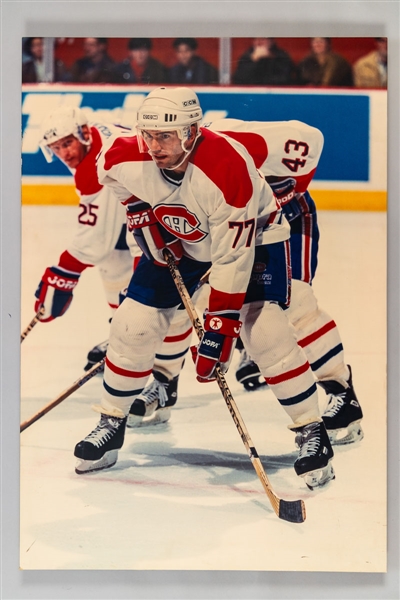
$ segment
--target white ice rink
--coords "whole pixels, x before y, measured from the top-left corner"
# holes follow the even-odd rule
[[[364,412],[364,440],[357,446],[337,448],[334,460],[336,480],[321,492],[310,492],[292,470],[295,458],[294,435],[287,428],[288,418],[270,391],[244,392],[234,376],[238,352],[226,378],[276,494],[288,500],[304,498],[308,515],[304,524],[290,524],[277,518],[255,472],[216,383],[197,384],[191,360],[187,360],[180,380],[178,404],[168,424],[128,431],[115,468],[86,476],[75,475],[74,445],[90,432],[99,419],[90,407],[101,398],[101,376],[96,377],[21,434],[21,498],[20,567],[25,569],[230,570],[384,572],[386,567],[386,213],[326,212],[319,213],[321,240],[318,271],[314,286],[321,305],[335,318],[341,332],[347,362],[352,365],[355,388]],[[81,376],[89,348],[108,337],[108,311],[96,268],[84,271],[67,314],[49,324],[38,324],[21,345],[21,422],[30,417]],[[22,326],[26,327],[34,315],[34,292],[46,266],[57,263],[60,252],[66,248],[76,217],[75,207],[22,207]],[[325,395],[320,391],[321,408]]]

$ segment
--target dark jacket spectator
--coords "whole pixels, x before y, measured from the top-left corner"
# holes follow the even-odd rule
[[[352,67],[346,59],[340,55],[332,52],[330,38],[311,38],[311,53],[302,60],[298,65],[299,75],[299,82],[301,85],[318,86],[325,86],[340,87],[340,86],[353,87],[353,82]]]
[[[176,53],[177,63],[171,67],[169,72],[170,82],[176,84],[219,84],[218,70],[204,59],[196,54],[198,45],[195,38],[176,38],[173,43],[173,47]]]
[[[31,37],[25,39],[23,46],[23,52],[27,59],[22,65],[22,83],[33,83],[46,82],[50,81],[46,77],[43,55],[43,47],[44,45],[42,37]],[[57,81],[62,82],[68,80],[68,75],[67,70],[64,64],[61,60],[54,60],[53,75],[52,81]]]
[[[115,82],[128,84],[137,83],[145,84],[162,83],[168,83],[168,71],[165,65],[153,58],[150,54],[152,47],[152,42],[150,38],[131,38],[128,43],[128,57],[121,63],[115,66],[114,71]]]
[[[70,81],[80,83],[114,83],[114,77],[113,71],[115,63],[107,53],[107,38],[85,38],[84,45],[84,56],[76,61],[71,68],[71,74]]]
[[[252,47],[247,50],[240,58],[238,62],[237,67],[233,75],[232,82],[239,85],[276,85],[282,86],[296,84],[297,80],[296,69],[295,65],[290,56],[287,52],[277,46],[274,38],[254,38]]]

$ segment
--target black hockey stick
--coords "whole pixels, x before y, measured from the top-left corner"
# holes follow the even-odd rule
[[[235,402],[229,388],[225,378],[219,366],[215,368],[216,379],[233,420],[239,433],[255,470],[261,482],[273,508],[277,516],[284,520],[295,523],[303,523],[306,517],[305,505],[303,500],[288,501],[280,498],[276,495],[272,488],[259,457]],[[167,263],[176,286],[198,337],[202,338],[204,331],[192,301],[187,290],[179,270],[172,255],[168,250],[164,250],[164,257]]]
[[[20,432],[23,431],[59,404],[94,376],[102,371],[104,367],[105,358],[95,364],[95,365],[52,401],[45,406],[31,417],[20,425]]]
[[[27,336],[33,328],[39,321],[40,320],[40,316],[44,313],[44,309],[45,308],[41,307],[24,331],[21,334],[21,344],[23,341]]]

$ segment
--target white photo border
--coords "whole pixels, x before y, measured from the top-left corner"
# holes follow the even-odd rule
[[[1,34],[1,229],[1,450],[1,543],[2,547],[0,597],[6,599],[96,599],[187,598],[299,599],[398,598],[400,593],[399,578],[399,357],[399,223],[399,111],[399,58],[400,4],[396,1],[239,1],[114,1],[23,1],[1,0],[2,29]],[[135,35],[155,37],[171,37],[184,34],[199,37],[250,37],[272,33],[276,37],[312,37],[318,28],[318,35],[337,37],[355,37],[384,36],[389,38],[389,83],[388,278],[388,397],[389,515],[388,574],[190,571],[19,571],[19,439],[16,432],[19,425],[20,295],[20,144],[21,40],[22,36],[83,36],[131,37]]]

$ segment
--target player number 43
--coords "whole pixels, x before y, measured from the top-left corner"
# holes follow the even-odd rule
[[[246,244],[245,242],[246,247],[250,247],[254,233],[255,229],[255,219],[251,219],[244,221],[229,221],[229,229],[237,229],[235,238],[231,248],[236,248],[237,245],[243,233],[246,237],[247,235]]]
[[[293,158],[282,158],[282,163],[292,172],[297,172],[300,168],[304,167],[306,163],[306,159],[301,157],[307,156],[309,151],[309,147],[307,143],[290,139],[291,140],[287,140],[284,146],[284,150],[286,154],[301,154]]]

